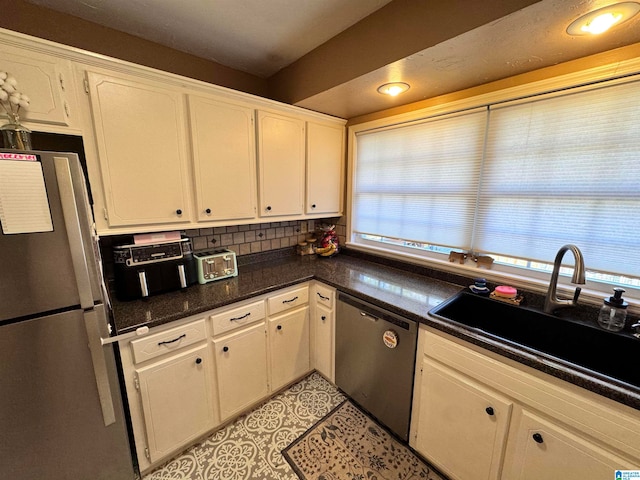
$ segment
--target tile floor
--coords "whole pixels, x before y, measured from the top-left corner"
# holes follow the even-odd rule
[[[232,423],[145,476],[142,480],[233,480],[256,479],[279,480],[297,480],[298,478],[282,455],[281,450],[302,434],[328,413],[344,399],[343,395],[332,385],[317,373],[313,373],[290,388]]]

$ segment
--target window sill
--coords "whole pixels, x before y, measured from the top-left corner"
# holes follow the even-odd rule
[[[469,264],[461,264],[433,258],[428,258],[423,256],[397,252],[351,242],[347,242],[346,246],[350,249],[397,261],[442,271],[471,279],[483,277],[490,283],[507,284],[516,288],[545,296],[549,287],[549,280],[538,279],[499,270],[482,268]],[[606,290],[595,289],[590,286],[582,286],[579,303],[599,308],[602,304],[604,298],[612,294],[612,286]],[[576,285],[562,282],[564,277],[560,277],[561,283],[558,284],[557,291],[559,298],[572,298]],[[629,295],[633,292],[626,291],[625,300],[629,303],[628,314],[635,316],[640,315],[640,299]]]

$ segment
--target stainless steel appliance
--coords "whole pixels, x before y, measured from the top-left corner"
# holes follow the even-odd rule
[[[376,419],[405,441],[408,441],[409,432],[417,338],[417,326],[414,322],[340,292],[338,298],[336,316],[336,385],[363,408],[373,415]]]
[[[197,282],[197,272],[192,252],[191,241],[187,238],[182,238],[175,240],[158,242],[151,244],[131,244],[115,246],[113,250],[114,256],[115,292],[119,300],[128,300],[137,299],[164,292],[186,288]]]
[[[198,275],[198,283],[203,284],[212,281],[237,276],[237,262],[235,252],[227,249],[218,249],[213,251],[199,252],[193,254],[196,260]]]
[[[2,151],[0,156],[0,321],[0,478],[19,480],[45,479],[50,480],[128,480],[139,478],[131,451],[113,346],[102,346],[101,337],[108,337],[109,306],[104,292],[99,255],[85,181],[77,155],[67,153]]]

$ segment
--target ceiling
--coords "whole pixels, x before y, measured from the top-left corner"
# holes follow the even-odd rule
[[[31,3],[69,14],[222,64],[226,66],[265,78],[270,76],[391,1],[387,0],[142,0],[29,0]]]
[[[611,0],[483,0],[329,0],[27,0],[34,4],[66,13],[192,54],[269,80],[276,99],[343,118],[350,118],[433,97],[640,42],[640,15],[599,37],[571,37],[565,31],[567,26],[581,14],[615,2]],[[397,97],[385,97],[376,92],[376,86],[391,81],[404,81],[411,85],[409,92]]]

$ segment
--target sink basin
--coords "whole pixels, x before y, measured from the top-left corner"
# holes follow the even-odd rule
[[[640,357],[640,340],[629,334],[604,331],[595,325],[561,318],[526,307],[511,305],[485,297],[462,291],[434,308],[428,313],[433,317],[463,325],[471,330],[526,350],[531,353],[547,355],[571,363],[580,369],[599,374],[630,384],[640,388],[640,369],[637,364]]]

